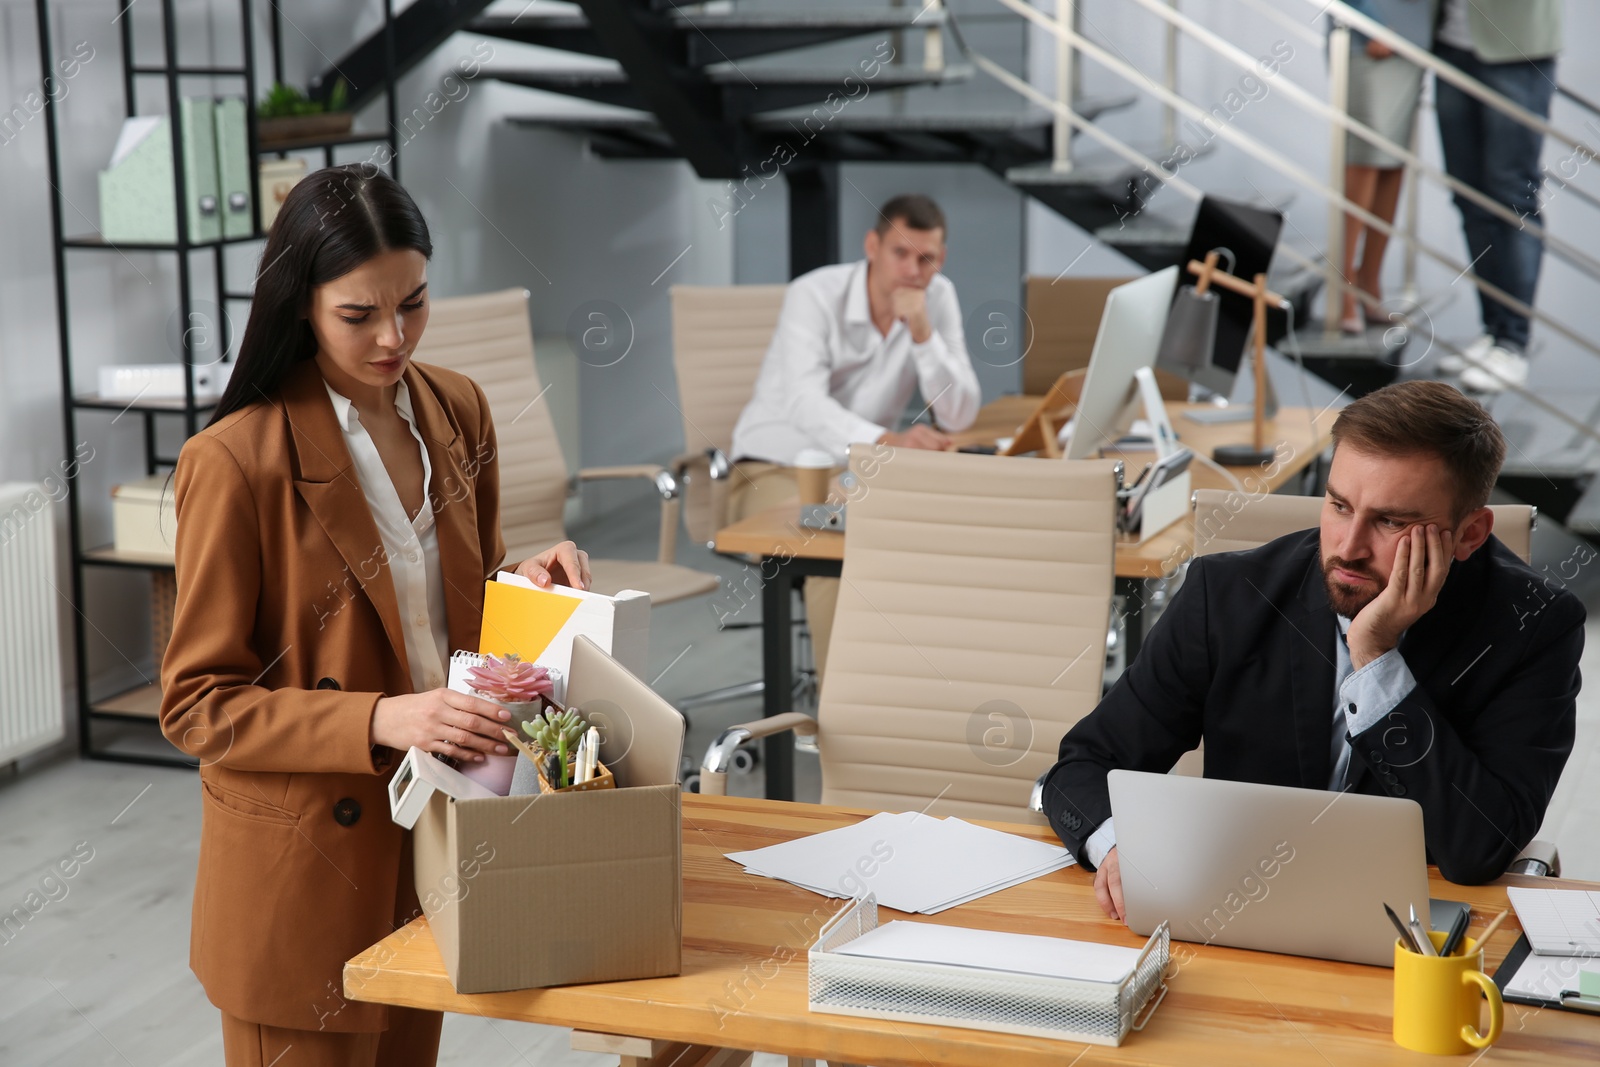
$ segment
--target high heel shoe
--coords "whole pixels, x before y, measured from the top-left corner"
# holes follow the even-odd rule
[[[1363,310],[1358,304],[1353,313],[1344,317],[1340,323],[1340,329],[1343,334],[1355,336],[1365,335],[1366,329],[1366,324]]]

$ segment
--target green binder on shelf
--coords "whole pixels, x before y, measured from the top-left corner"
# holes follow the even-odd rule
[[[110,164],[99,176],[102,236],[109,242],[174,243],[177,237],[172,159],[171,126],[166,116],[138,116],[126,119]],[[219,189],[215,104],[208,98],[180,99],[180,128],[183,146],[188,237],[191,242],[216,241],[223,236]]]
[[[244,238],[252,235],[252,180],[248,146],[246,101],[241,97],[226,97],[217,101],[215,107],[216,148],[222,235],[229,238]]]
[[[171,127],[166,116],[136,116],[125,119],[108,168],[98,174],[102,237],[109,243],[173,243],[176,233],[176,211],[173,190]]]
[[[218,179],[218,162],[215,105],[211,99],[187,97],[179,100],[187,213],[188,238],[192,242],[217,241],[223,236]]]

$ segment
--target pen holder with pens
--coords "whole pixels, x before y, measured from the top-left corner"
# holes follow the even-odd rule
[[[1467,937],[1458,951],[1449,956],[1426,955],[1413,951],[1396,939],[1394,955],[1394,1005],[1393,1036],[1396,1043],[1412,1051],[1443,1055],[1462,1055],[1487,1048],[1497,1041],[1503,1030],[1504,1014],[1500,990],[1483,971],[1483,953],[1479,942]],[[1428,934],[1436,952],[1443,948],[1447,934],[1432,930]],[[1480,1007],[1487,1004],[1490,1022],[1486,1030],[1479,1031]]]
[[[537,773],[539,794],[616,788],[615,776],[598,760],[599,732],[582,719],[574,708],[563,708],[549,701],[550,706],[544,713],[521,725],[525,738],[508,729],[502,731],[505,738],[531,762]]]

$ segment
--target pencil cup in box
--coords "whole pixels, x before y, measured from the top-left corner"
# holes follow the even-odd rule
[[[541,794],[615,788],[615,777],[609,769],[597,761],[594,777],[584,782],[575,782],[565,787],[557,786],[548,781],[543,769],[544,760],[549,754],[519,738],[509,730],[503,730],[504,736],[527,758],[533,763],[537,771]],[[569,779],[574,769],[575,761],[569,767]]]

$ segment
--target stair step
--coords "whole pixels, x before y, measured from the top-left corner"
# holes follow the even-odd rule
[[[1362,334],[1345,334],[1337,331],[1332,336],[1325,334],[1324,320],[1312,319],[1297,326],[1297,335],[1302,356],[1307,359],[1378,362],[1388,360],[1405,347],[1409,340],[1408,331],[1387,323],[1370,325]]]
[[[717,11],[689,13],[675,6],[659,15],[677,38],[683,62],[694,67],[836,42],[871,33],[929,29],[946,23],[944,8],[924,12],[919,8],[866,8],[858,10],[774,11]],[[470,24],[471,31],[508,40],[594,55],[608,55],[582,12],[557,12],[481,17]]]
[[[730,119],[748,118],[757,113],[816,105],[838,91],[846,73],[830,68],[764,68],[721,65],[703,70],[704,85],[721,93],[723,114]],[[624,69],[617,63],[587,67],[543,68],[498,67],[485,70],[488,76],[516,85],[647,111],[647,101],[640,97]],[[973,71],[970,67],[954,66],[932,72],[916,67],[884,67],[872,81],[877,88],[936,86],[966,81]]]

